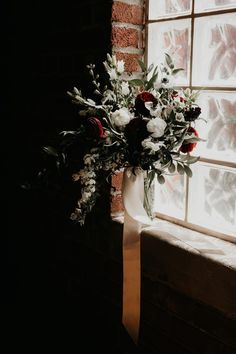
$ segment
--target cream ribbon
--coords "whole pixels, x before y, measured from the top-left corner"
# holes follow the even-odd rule
[[[137,343],[139,335],[140,315],[141,293],[141,273],[140,250],[140,234],[144,227],[152,226],[156,229],[157,226],[168,234],[168,227],[167,227],[166,223],[163,224],[157,221],[152,221],[148,216],[143,206],[144,196],[144,171],[140,169],[135,169],[135,176],[132,172],[131,168],[126,168],[123,174],[123,181],[122,190],[124,210],[123,244],[123,300],[122,321],[132,339]],[[202,253],[225,254],[216,246],[197,241],[179,239],[180,241],[185,243],[189,246]],[[169,236],[173,239],[173,232],[169,232]]]
[[[143,206],[144,196],[144,171],[140,169],[135,169],[135,175],[132,173],[131,168],[126,168],[123,174],[123,181],[122,190],[124,210],[123,246],[123,306],[122,321],[128,332],[135,343],[137,343],[139,334],[140,310],[141,280],[140,249],[140,235],[143,224],[148,225],[153,225],[153,223],[148,216]]]

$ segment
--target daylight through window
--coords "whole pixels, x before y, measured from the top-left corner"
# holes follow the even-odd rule
[[[189,226],[213,231],[223,236],[227,235],[236,240],[236,0],[149,0],[147,26],[147,64],[163,62],[164,53],[171,54],[176,66],[185,69],[176,76],[176,86],[183,87],[190,87],[195,90],[200,90],[199,104],[202,108],[202,116],[207,122],[200,120],[196,127],[200,136],[207,141],[198,144],[197,148],[193,151],[194,155],[200,155],[202,159],[193,167],[193,178],[177,175],[167,177],[164,185],[156,185],[155,209],[159,216],[166,217]]]

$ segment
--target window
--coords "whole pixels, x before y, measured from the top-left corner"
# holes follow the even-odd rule
[[[201,156],[200,162],[192,166],[193,174],[191,178],[179,175],[167,176],[165,185],[156,185],[155,209],[160,216],[206,232],[236,240],[236,0],[149,0],[149,7],[147,23],[147,64],[162,62],[165,52],[173,57],[176,67],[183,67],[185,72],[180,72],[176,78],[176,87],[190,87],[194,90],[200,90],[199,103],[202,109],[202,116],[208,122],[200,121],[196,127],[201,137],[206,139],[206,143],[199,143],[193,153]]]

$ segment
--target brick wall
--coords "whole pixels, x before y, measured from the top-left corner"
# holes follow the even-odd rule
[[[118,1],[114,0],[112,7],[112,32],[111,36],[112,44],[112,51],[119,60],[125,60],[125,71],[132,73],[134,77],[138,77],[140,69],[136,59],[138,58],[142,59],[144,54],[144,0],[128,0]],[[112,213],[118,213],[123,210],[121,190],[122,180],[122,173],[118,173],[112,180],[112,184],[116,191],[115,196],[113,197],[111,209]]]

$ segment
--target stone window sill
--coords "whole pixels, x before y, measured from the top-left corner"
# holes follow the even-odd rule
[[[154,280],[160,281],[186,295],[215,308],[224,313],[228,317],[236,319],[236,244],[226,241],[191,230],[161,219],[156,227],[144,227],[141,233],[141,257],[142,277],[146,276]],[[123,224],[123,216],[113,217],[114,222]]]

